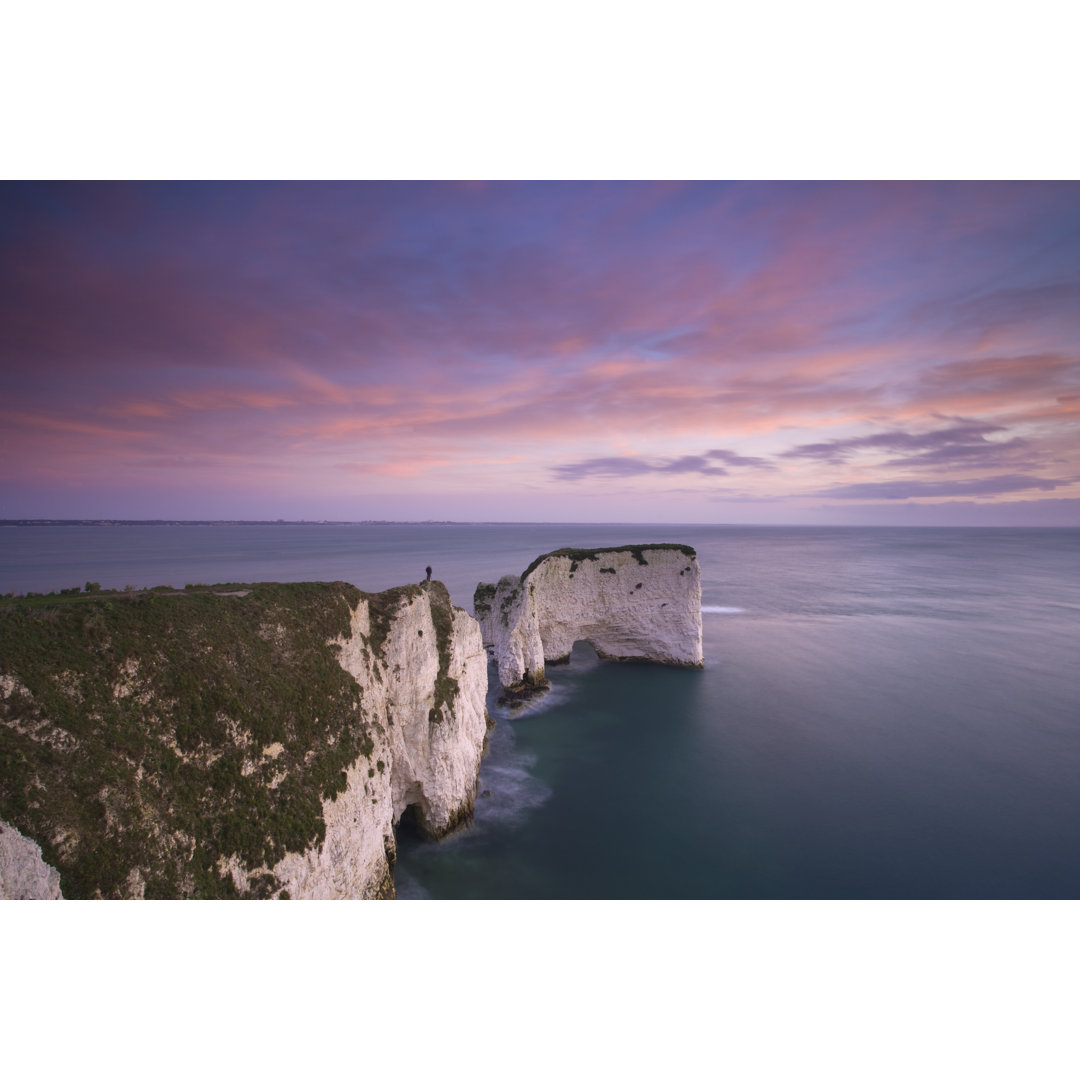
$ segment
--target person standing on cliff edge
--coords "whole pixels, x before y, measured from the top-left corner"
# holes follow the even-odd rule
[[[427,582],[430,582],[432,573],[432,567],[427,565],[426,570],[426,578]]]

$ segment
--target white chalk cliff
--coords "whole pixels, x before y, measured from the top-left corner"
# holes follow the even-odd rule
[[[493,645],[503,688],[543,684],[545,664],[566,661],[576,641],[588,641],[602,658],[693,667],[703,667],[700,570],[694,550],[684,545],[662,544],[606,549],[563,549],[538,558],[521,577],[505,576],[495,586],[480,584],[474,597],[474,609],[486,641]]]
[[[544,665],[567,659],[575,642],[588,641],[602,658],[702,667],[700,570],[692,547],[660,544],[589,550],[565,549],[538,558],[523,575],[476,589],[476,619],[452,604],[444,584],[434,581],[368,595],[343,584],[324,585],[326,604],[343,604],[330,624],[335,641],[305,642],[302,631],[329,609],[301,586],[261,586],[228,595],[250,606],[250,623],[235,623],[215,647],[264,658],[274,641],[286,674],[303,670],[300,657],[326,649],[356,684],[343,691],[326,681],[326,704],[308,702],[311,741],[284,743],[254,736],[256,728],[221,710],[201,735],[180,745],[176,733],[190,702],[201,703],[224,687],[238,697],[256,686],[232,657],[177,697],[171,664],[189,662],[184,649],[162,649],[160,622],[135,620],[170,603],[191,612],[194,599],[152,597],[120,610],[92,599],[58,609],[53,618],[81,643],[77,670],[54,658],[45,635],[31,681],[24,670],[0,673],[0,720],[19,753],[21,796],[0,804],[0,875],[0,897],[60,898],[66,874],[74,872],[71,895],[112,897],[230,895],[328,899],[392,897],[397,827],[406,813],[427,836],[438,838],[471,821],[487,727],[487,639],[493,643],[502,685],[511,690],[545,685]],[[92,719],[114,742],[138,724],[142,739],[133,748],[104,741],[92,747],[108,765],[108,780],[96,789],[96,772],[80,781],[103,814],[81,815],[82,802],[65,801],[70,771],[97,758],[78,749],[98,729],[78,723],[80,716]],[[320,804],[324,836],[289,848],[280,831],[266,839],[251,829],[280,828],[283,814],[317,816]],[[177,824],[171,792],[198,792],[200,813]],[[273,826],[256,808],[268,804],[261,791],[290,792]],[[109,649],[110,617],[131,617],[123,652]],[[335,746],[350,746],[333,783],[319,769]],[[211,619],[216,609],[203,603],[192,616],[197,636],[203,609]],[[329,728],[326,709],[346,721],[346,728]],[[171,787],[182,767],[187,778],[183,789]],[[304,817],[301,837],[317,835]],[[238,838],[226,842],[225,819]],[[295,729],[281,720],[283,740]]]
[[[371,594],[327,585],[327,603],[346,601],[349,628],[325,648],[356,682],[358,707],[348,722],[359,726],[361,752],[342,769],[341,786],[320,800],[326,836],[304,850],[274,849],[275,865],[251,865],[234,849],[213,864],[221,881],[230,881],[239,896],[288,896],[293,899],[386,898],[394,896],[395,829],[406,812],[423,833],[437,839],[471,820],[488,723],[485,707],[489,666],[478,623],[465,611],[452,605],[444,584],[434,581]],[[128,848],[109,846],[109,880],[89,878],[82,884],[83,895],[137,898],[161,894],[162,867],[177,866],[172,895],[183,897],[207,894],[188,868],[201,837],[179,829],[142,794],[151,780],[140,761],[162,760],[156,748],[171,737],[165,676],[184,655],[162,652],[158,682],[148,682],[137,660],[117,661],[93,652],[92,669],[48,671],[50,657],[39,658],[46,671],[38,686],[83,687],[115,679],[108,701],[139,702],[145,712],[131,712],[150,732],[139,762],[102,752],[111,772],[100,794],[108,828],[120,829],[109,807],[141,806],[131,830],[142,829],[142,864],[120,862]],[[0,821],[0,898],[62,898],[64,865],[59,871],[45,861],[38,841],[60,849],[103,844],[98,837],[65,824],[63,799],[32,783],[23,798],[0,804],[0,816],[24,815],[14,826]],[[227,753],[239,755],[235,771],[248,781],[247,792],[256,781],[270,790],[320,783],[309,775],[322,753],[339,738],[324,723],[314,729],[320,737],[290,754],[280,741],[265,745],[223,713],[218,727],[229,727],[226,744],[216,745],[204,775],[207,790],[214,784],[213,763]],[[14,671],[0,675],[0,721],[29,762],[57,761],[72,738],[41,692],[36,697]],[[224,810],[242,821],[258,821],[257,804],[239,797]],[[252,641],[285,633],[283,627],[255,622],[251,629]],[[74,620],[97,617],[93,601],[70,609]],[[202,682],[189,693],[193,700],[214,692],[213,682]],[[23,822],[32,804],[36,834],[30,838]],[[282,645],[283,665],[301,647]],[[155,628],[143,643],[156,647]],[[186,762],[198,764],[196,751],[189,752]],[[290,586],[275,586],[287,600]],[[336,708],[329,699],[315,710]],[[191,604],[181,597],[163,603]],[[36,756],[43,745],[52,755]]]
[[[421,831],[438,838],[472,819],[476,786],[486,731],[487,660],[478,624],[466,611],[451,606],[444,586],[438,581],[426,586],[404,590],[380,648],[372,648],[372,619],[368,599],[363,599],[353,613],[351,635],[340,642],[339,662],[362,687],[365,716],[376,744],[369,759],[360,759],[348,772],[347,790],[322,804],[327,833],[323,844],[302,854],[289,854],[271,869],[294,899],[367,898],[393,896],[394,827],[409,806]],[[435,618],[452,616],[445,648],[440,651]]]

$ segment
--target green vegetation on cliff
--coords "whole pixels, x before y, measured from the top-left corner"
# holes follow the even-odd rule
[[[497,591],[497,585],[481,582],[475,587],[473,601],[474,612],[477,618],[485,617],[489,614]]]
[[[448,591],[441,582],[432,582],[425,586],[430,594],[432,619],[435,631],[439,669],[436,677],[434,702],[429,712],[429,723],[439,723],[445,718],[444,710],[452,707],[459,689],[457,680],[448,675],[451,656],[451,641],[453,630],[453,610]]]
[[[348,583],[236,585],[173,592],[165,590],[0,600],[0,817],[40,843],[45,860],[59,870],[65,898],[129,896],[141,877],[147,897],[223,897],[237,895],[224,861],[235,855],[249,868],[272,867],[287,851],[301,852],[325,838],[321,801],[345,790],[347,767],[373,751],[361,708],[361,687],[339,666],[332,639],[348,636],[350,615],[363,594]],[[406,596],[371,595],[372,639],[385,635],[389,617]],[[253,896],[273,895],[281,885],[268,873],[252,887]]]

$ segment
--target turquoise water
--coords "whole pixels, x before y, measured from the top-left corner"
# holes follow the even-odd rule
[[[428,563],[467,609],[475,582],[522,570],[538,553],[560,547],[675,540],[696,546],[703,570],[704,671],[607,664],[579,646],[569,666],[551,668],[552,693],[515,715],[489,702],[498,723],[482,770],[475,825],[437,845],[402,836],[397,885],[403,898],[1080,898],[1080,568],[1080,530],[808,528],[504,525],[375,525],[340,527],[281,526],[0,529],[0,591],[45,591],[96,579],[106,586],[257,580],[342,579],[372,590],[421,579]]]

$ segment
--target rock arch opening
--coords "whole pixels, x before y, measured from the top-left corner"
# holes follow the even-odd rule
[[[569,665],[578,668],[594,666],[602,661],[602,657],[593,643],[586,638],[579,638],[574,641],[569,652],[562,658],[546,661],[550,665]]]

